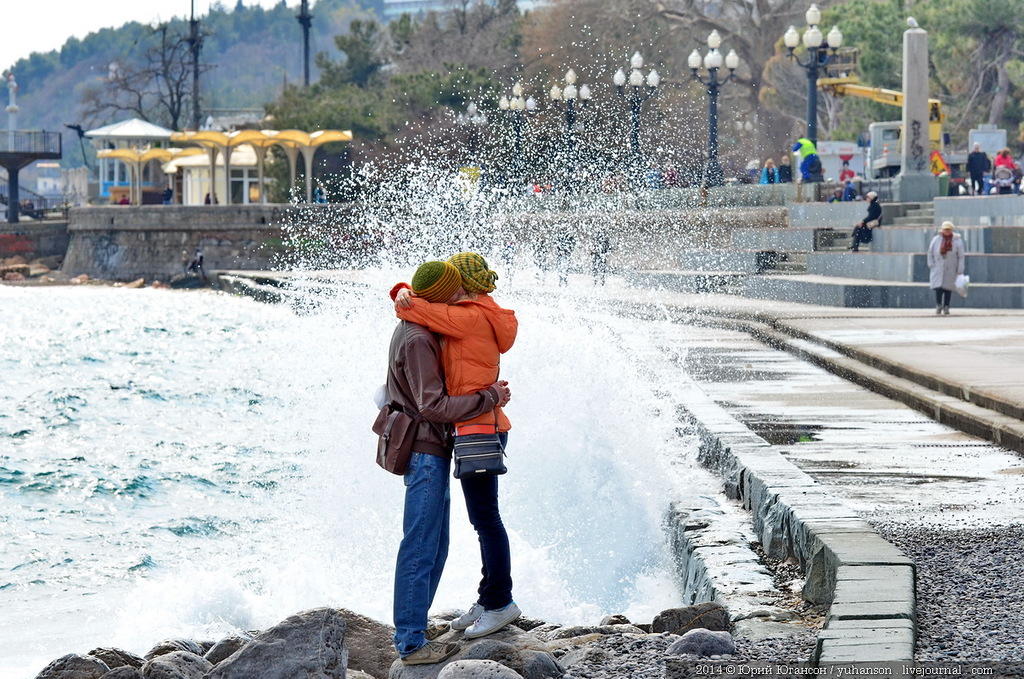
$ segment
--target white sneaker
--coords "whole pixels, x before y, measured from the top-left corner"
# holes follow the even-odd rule
[[[477,620],[466,631],[464,637],[470,639],[486,636],[495,632],[521,617],[521,609],[513,602],[504,608],[495,610],[484,610]]]
[[[450,629],[460,631],[465,630],[478,620],[484,612],[484,608],[478,603],[474,603],[467,612],[450,622]]]

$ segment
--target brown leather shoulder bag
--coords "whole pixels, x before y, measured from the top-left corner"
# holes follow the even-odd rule
[[[422,418],[418,414],[411,416],[394,403],[390,403],[382,407],[371,429],[379,436],[376,459],[378,465],[387,471],[397,475],[404,475],[410,462],[412,450],[416,437],[417,427]]]

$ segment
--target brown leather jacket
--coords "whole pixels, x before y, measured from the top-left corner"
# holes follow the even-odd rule
[[[437,337],[427,329],[414,323],[402,321],[395,329],[390,346],[387,385],[388,398],[410,415],[420,414],[424,421],[420,422],[412,451],[447,457],[451,454],[451,423],[468,420],[493,410],[499,401],[499,395],[493,387],[462,396],[450,396],[446,393],[441,362],[441,348]]]

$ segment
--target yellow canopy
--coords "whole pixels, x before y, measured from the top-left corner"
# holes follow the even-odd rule
[[[203,153],[203,149],[197,148],[120,148],[116,149],[104,149],[97,152],[97,158],[107,158],[119,160],[127,164],[130,170],[130,200],[135,204],[141,204],[141,188],[142,168],[146,163],[155,160],[165,164],[173,160]]]
[[[294,187],[298,152],[302,152],[306,167],[306,201],[310,202],[312,195],[312,175],[313,161],[317,148],[327,143],[351,141],[353,137],[352,132],[347,130],[318,130],[311,133],[300,130],[239,130],[230,132],[210,131],[194,131],[176,132],[171,135],[171,141],[192,143],[209,150],[210,156],[211,174],[217,151],[223,153],[226,168],[230,170],[230,158],[234,148],[247,144],[256,151],[261,193],[265,201],[264,180],[264,162],[267,149],[276,144],[283,149],[289,161],[291,181]],[[225,178],[226,203],[230,203],[230,172],[226,171]]]

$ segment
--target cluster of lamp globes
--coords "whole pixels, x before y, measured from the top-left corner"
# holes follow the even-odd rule
[[[819,49],[826,41],[828,48],[837,49],[842,45],[843,36],[837,25],[833,26],[825,37],[818,25],[821,20],[821,13],[816,4],[811,4],[805,14],[805,18],[808,28],[803,32],[802,41],[807,49]],[[795,26],[790,26],[783,36],[783,42],[791,53],[801,43],[801,36]]]
[[[713,30],[707,38],[708,52],[702,57],[696,48],[688,57],[688,67],[696,74],[702,63],[707,70],[712,71],[721,68],[724,64],[730,71],[734,71],[738,68],[740,60],[738,54],[733,50],[723,57],[719,50],[722,40],[717,30]]]
[[[612,78],[613,84],[620,88],[629,85],[638,88],[644,86],[653,89],[660,85],[660,76],[656,70],[652,69],[645,75],[641,72],[645,59],[637,52],[630,58],[630,72],[628,77],[623,69],[619,69]],[[578,75],[571,67],[563,76],[564,86],[553,85],[547,95],[552,102],[571,102],[575,101],[586,102],[592,98],[592,91],[587,84],[577,85]],[[539,105],[533,97],[524,97],[524,89],[522,83],[516,83],[512,88],[512,96],[502,96],[498,103],[500,110],[523,111],[535,111]]]

